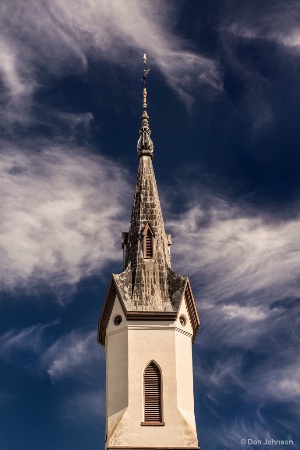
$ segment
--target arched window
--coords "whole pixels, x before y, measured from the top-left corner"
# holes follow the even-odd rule
[[[144,372],[144,424],[150,423],[155,424],[162,424],[162,409],[161,402],[162,404],[161,381],[161,374],[159,369],[155,362],[151,361],[146,368]]]
[[[145,257],[148,258],[152,258],[153,256],[153,245],[152,234],[149,228],[148,227],[147,233],[145,237]]]
[[[152,230],[148,223],[146,225],[143,232],[144,248],[144,258],[153,258],[155,257],[154,252],[154,235]]]

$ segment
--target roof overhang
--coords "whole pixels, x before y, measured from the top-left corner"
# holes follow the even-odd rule
[[[160,311],[138,310],[127,310],[117,285],[114,275],[112,275],[107,292],[98,324],[98,341],[101,345],[105,344],[106,331],[114,305],[115,299],[117,297],[121,305],[124,315],[128,321],[175,321],[178,317],[178,316],[182,302],[186,299],[189,318],[191,322],[193,330],[193,336],[192,341],[194,342],[200,326],[200,320],[191,287],[188,277],[187,276],[184,288],[182,292],[181,299],[177,310],[173,311]]]

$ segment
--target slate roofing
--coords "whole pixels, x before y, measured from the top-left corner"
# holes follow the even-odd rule
[[[187,276],[178,275],[171,268],[171,259],[170,254],[171,236],[166,234],[154,171],[152,162],[154,146],[150,136],[149,117],[147,111],[146,90],[144,86],[143,95],[143,112],[141,118],[140,136],[137,145],[137,153],[139,162],[129,232],[123,232],[122,237],[122,245],[124,252],[124,270],[121,274],[113,274],[99,322],[99,333],[98,340],[104,344],[106,326],[116,295],[118,296],[122,307],[127,318],[137,318],[162,320],[167,317],[175,321],[183,296],[186,295],[189,314],[194,330],[194,338],[199,327],[200,322],[195,303]],[[151,255],[146,253],[145,241],[147,233],[151,241]]]

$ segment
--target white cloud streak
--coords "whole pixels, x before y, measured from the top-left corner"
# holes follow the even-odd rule
[[[85,153],[79,149],[72,149],[53,145],[35,153],[14,148],[0,155],[0,161],[2,200],[0,206],[1,222],[0,227],[1,243],[0,248],[1,254],[0,277],[2,289],[11,291],[21,287],[26,290],[35,289],[40,282],[45,282],[58,294],[63,286],[73,286],[82,278],[100,272],[107,264],[116,259],[121,260],[117,236],[121,235],[124,212],[124,203],[129,195],[126,172],[117,165],[103,157]]]
[[[259,307],[249,306],[240,306],[236,304],[229,304],[221,306],[221,313],[224,313],[225,317],[232,319],[245,319],[250,322],[265,319],[268,314]]]
[[[6,42],[3,39],[0,43],[0,48],[2,64],[0,70],[2,74],[2,78],[4,82],[6,89],[6,95],[11,96],[12,98],[20,96],[31,91],[30,86],[26,86],[26,83],[22,79],[19,72],[18,67],[18,58],[19,56],[14,48]]]
[[[77,0],[63,3],[57,1],[53,3],[52,13],[63,29],[76,40],[83,50],[98,52],[104,57],[117,63],[121,61],[125,63],[131,48],[137,49],[141,52],[148,51],[150,57],[164,74],[171,85],[188,104],[193,100],[189,89],[200,83],[208,84],[217,89],[221,89],[221,82],[216,62],[189,50],[184,50],[185,42],[173,33],[170,24],[170,17],[174,17],[175,11],[171,3],[151,2],[139,2],[135,0],[129,0],[126,4],[120,0],[108,1],[104,0],[100,2],[93,0],[85,1]]]
[[[262,448],[267,444],[263,444],[266,440],[279,439],[276,429],[265,423],[260,416],[258,411],[254,420],[236,417],[233,423],[229,424],[224,424],[217,437],[219,441],[219,446],[225,448],[229,448],[233,450],[239,450],[241,447],[250,448],[254,446],[258,446],[258,448]],[[292,439],[292,437],[289,433],[284,439]],[[240,441],[244,439],[245,443],[243,445]],[[256,441],[261,441],[261,444],[260,444]],[[287,447],[292,447],[288,445]]]
[[[264,39],[275,42],[279,44],[296,50],[300,50],[300,29],[298,28],[282,30],[271,30],[267,31],[263,29],[255,28],[255,24],[251,25],[252,26],[234,24],[227,30],[233,33],[234,35],[250,39]]]
[[[195,346],[196,360],[196,386],[199,379],[199,390],[204,392],[204,401],[213,415],[218,417],[226,399],[225,395],[231,395],[254,408],[260,404],[284,403],[289,411],[299,404],[299,368],[298,359],[299,338],[297,320],[298,307],[296,301],[300,295],[299,272],[300,262],[299,217],[281,218],[264,217],[248,206],[230,203],[202,190],[201,194],[190,186],[185,194],[188,199],[186,212],[180,215],[178,220],[167,221],[167,231],[172,231],[173,243],[172,250],[173,270],[190,275],[195,296],[198,302],[202,326]],[[238,425],[227,422],[227,431],[219,430],[220,446],[226,445],[230,448],[238,448],[243,437],[267,436],[262,423],[257,431]],[[255,424],[255,418],[251,418],[250,428]],[[216,355],[213,359],[209,356],[205,362],[207,355]]]
[[[11,359],[14,353],[21,350],[29,351],[35,354],[39,354],[43,348],[42,341],[43,336],[46,330],[58,324],[60,322],[57,320],[44,324],[39,324],[29,327],[21,329],[17,329],[11,330],[5,333],[0,336],[0,355],[6,359]]]
[[[130,0],[125,3],[121,0],[73,0],[42,2],[37,3],[32,0],[25,2],[19,0],[1,6],[0,27],[3,41],[11,44],[5,46],[2,56],[2,77],[9,88],[16,95],[24,91],[30,96],[33,86],[37,87],[42,81],[40,68],[53,76],[85,71],[89,58],[104,59],[117,64],[127,64],[132,52],[148,52],[151,62],[161,70],[168,82],[188,106],[192,103],[194,90],[197,85],[206,84],[217,90],[223,89],[218,68],[215,61],[192,51],[184,40],[180,39],[172,30],[170,18],[176,14],[175,7],[169,2],[140,2],[136,0]]]
[[[251,386],[253,386],[253,392],[251,393],[250,388],[247,392],[247,397],[254,397],[262,401],[269,400],[285,402],[300,404],[300,362],[297,349],[286,350],[288,351],[278,353],[274,359],[261,365],[253,371],[250,378]]]
[[[55,382],[67,378],[85,379],[90,381],[94,378],[98,378],[97,366],[96,362],[100,360],[104,355],[102,350],[97,342],[96,330],[84,332],[77,330],[62,336],[51,346],[45,351],[42,357],[42,365],[46,370],[52,381]]]
[[[48,375],[53,383],[66,379],[80,380],[81,383],[98,385],[98,378],[101,372],[99,366],[99,362],[103,362],[104,354],[103,350],[97,342],[97,334],[96,330],[87,330],[79,328],[68,333],[62,334],[52,344],[51,334],[59,332],[59,320],[55,320],[44,324],[38,324],[22,329],[12,329],[8,331],[0,336],[0,356],[7,361],[18,365],[33,373],[43,373]],[[23,355],[28,355],[28,360],[21,357]]]
[[[29,73],[29,67],[26,69],[27,61],[24,65],[22,61],[22,55],[20,55],[20,49],[15,42],[2,36],[0,31],[0,59],[1,63],[0,68],[0,115],[1,123],[7,125],[21,120],[24,123],[28,122],[30,114],[29,115],[31,101],[30,98],[36,87],[36,83]]]
[[[203,203],[194,202],[189,209],[176,220],[172,220],[167,223],[168,230],[172,231],[173,239],[172,253],[174,270],[180,273],[186,273],[191,277],[196,298],[199,296],[199,310],[207,325],[206,331],[201,337],[201,346],[209,348],[217,348],[220,340],[227,345],[232,345],[245,349],[253,348],[263,336],[274,333],[282,326],[282,319],[286,322],[291,333],[291,315],[296,308],[289,310],[288,303],[291,299],[297,299],[300,295],[299,270],[300,262],[300,247],[299,236],[300,218],[296,218],[277,220],[265,219],[256,212],[242,206],[234,205],[211,195],[208,204],[214,206],[206,207],[206,199],[204,194]],[[189,195],[189,199],[198,197],[195,193]]]
[[[88,421],[89,426],[99,428],[99,420],[105,419],[105,385],[98,382],[104,378],[105,367],[104,360],[104,351],[96,341],[96,330],[77,329],[61,335],[50,346],[48,342],[53,342],[53,333],[59,332],[59,320],[35,325],[22,329],[12,329],[0,336],[0,358],[25,370],[32,375],[49,377],[54,386],[66,380],[73,382],[71,391],[64,394],[59,403],[60,415],[63,420],[80,421]],[[0,392],[0,404],[4,406],[13,396],[6,393]]]
[[[227,25],[223,28],[237,36],[251,39],[264,39],[275,42],[283,46],[299,50],[300,46],[300,30],[298,20],[299,10],[300,12],[299,3],[294,1],[280,2],[274,1],[272,7],[267,7],[262,4],[258,6],[256,5],[251,6],[247,5],[242,5],[236,9],[235,14],[226,18]]]
[[[208,282],[202,295],[206,301],[221,301],[240,296],[241,300],[251,297],[252,306],[260,304],[263,297],[265,306],[271,301],[285,297],[296,297],[300,295],[299,278],[300,254],[299,230],[300,218],[272,222],[259,216],[254,211],[252,216],[249,211],[244,212],[242,208],[234,206],[222,200],[211,198],[210,204],[214,206],[207,212],[199,203],[193,206],[176,221],[170,221],[168,225],[175,237],[172,253],[176,259],[176,266],[193,276],[205,276]],[[253,319],[253,314],[258,318],[260,314],[265,313],[247,309],[239,313],[236,309],[236,314]],[[228,305],[225,313],[229,314]],[[205,226],[204,221],[210,222]],[[235,310],[231,309],[233,315]]]
[[[278,119],[278,111],[276,107],[276,103],[270,96],[270,92],[273,92],[272,96],[276,98],[276,91],[278,87],[278,77],[285,71],[285,83],[282,78],[281,89],[289,88],[295,84],[294,90],[298,84],[293,79],[297,69],[300,45],[300,39],[299,16],[300,10],[298,1],[290,0],[283,2],[279,0],[268,2],[242,2],[234,0],[225,4],[220,15],[218,27],[220,44],[222,48],[222,57],[228,69],[228,73],[232,79],[239,80],[238,96],[240,112],[250,114],[253,130],[256,133],[263,129],[274,126]],[[227,83],[229,96],[236,94],[231,85]],[[260,58],[253,58],[255,48],[255,55],[260,54]],[[268,67],[275,67],[272,71],[264,69]],[[252,47],[253,51],[248,50]]]

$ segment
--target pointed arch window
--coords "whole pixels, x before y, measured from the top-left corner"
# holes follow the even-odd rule
[[[154,361],[151,361],[147,366],[144,372],[144,421],[141,425],[165,425],[162,421],[162,382],[160,369]]]
[[[153,256],[153,243],[152,234],[149,228],[148,227],[147,233],[145,237],[145,257],[148,258],[152,258]]]
[[[143,235],[144,245],[144,258],[154,258],[154,234],[151,229],[148,223],[145,227]]]

